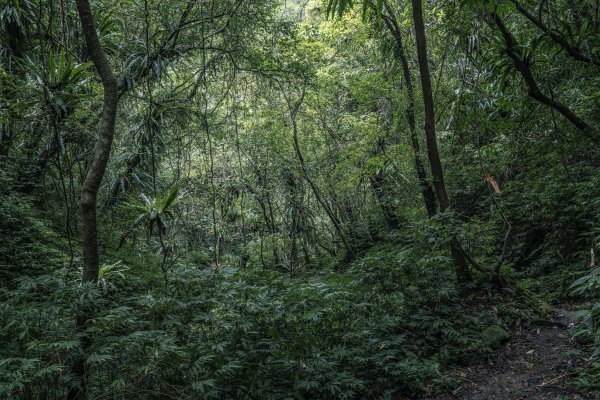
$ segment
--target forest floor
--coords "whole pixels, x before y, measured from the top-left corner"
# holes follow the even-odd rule
[[[477,400],[536,400],[599,399],[588,394],[579,392],[569,383],[575,376],[578,369],[585,365],[584,353],[578,348],[578,344],[572,337],[570,329],[576,321],[574,312],[557,308],[555,322],[533,322],[528,326],[515,329],[510,332],[513,337],[490,357],[475,361],[467,367],[455,371],[453,375],[459,384],[453,395],[444,399]]]

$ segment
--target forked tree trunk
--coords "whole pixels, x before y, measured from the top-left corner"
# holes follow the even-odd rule
[[[411,0],[412,4],[418,57],[422,90],[423,96],[425,116],[425,131],[428,157],[432,174],[434,188],[440,207],[441,212],[444,212],[450,205],[449,197],[447,193],[443,177],[443,171],[437,147],[434,106],[428,62],[425,29],[423,20],[421,0]],[[468,264],[460,245],[456,240],[452,240],[450,245],[452,257],[456,269],[458,281],[463,283],[471,280]]]
[[[88,0],[77,0],[77,8],[88,51],[101,79],[104,91],[104,97],[102,114],[98,126],[98,136],[95,146],[92,160],[89,166],[83,183],[81,196],[83,244],[83,272],[82,281],[87,282],[96,282],[98,278],[99,264],[96,209],[97,201],[97,193],[105,172],[113,140],[118,98],[118,87],[116,78],[104,53],[97,35],[92,14]],[[81,380],[81,388],[73,387],[68,394],[68,399],[85,399],[87,395],[87,373],[83,356],[74,362],[74,371]],[[76,321],[76,328],[80,334],[84,333],[85,327],[90,317],[88,312],[85,308],[79,311]],[[81,341],[84,354],[91,344],[91,339],[83,334]]]

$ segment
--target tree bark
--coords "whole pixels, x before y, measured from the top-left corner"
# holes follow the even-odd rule
[[[428,61],[425,31],[422,12],[422,4],[421,0],[411,0],[412,7],[418,58],[425,114],[425,131],[428,157],[432,174],[435,192],[442,212],[449,208],[450,202],[446,189],[443,177],[443,171],[438,152],[435,125],[435,115],[433,98]],[[467,261],[458,242],[454,238],[450,243],[452,258],[456,269],[458,281],[462,283],[470,281],[471,277],[468,267]]]
[[[98,126],[98,136],[95,146],[92,160],[89,166],[83,183],[81,196],[83,244],[83,282],[90,282],[94,283],[98,280],[99,263],[97,229],[97,193],[105,172],[112,145],[118,101],[118,87],[117,80],[105,55],[96,32],[93,17],[88,0],[77,0],[77,8],[88,51],[101,79],[104,91],[103,111]],[[74,366],[74,371],[81,380],[81,388],[73,387],[67,395],[67,399],[85,399],[87,395],[87,376],[88,372],[83,357],[76,359]],[[84,308],[79,311],[76,321],[76,328],[78,332],[83,333],[81,343],[84,354],[91,345],[91,338],[84,333],[85,328],[90,317],[89,312]]]
[[[103,109],[98,128],[98,138],[95,145],[93,157],[86,174],[82,187],[81,203],[83,224],[83,254],[84,262],[83,281],[88,282],[97,281],[99,264],[98,254],[96,208],[97,198],[97,193],[105,172],[112,145],[118,101],[118,87],[117,80],[105,55],[96,32],[90,5],[88,0],[77,0],[77,7],[87,47],[93,62],[100,76],[104,90],[104,96]]]

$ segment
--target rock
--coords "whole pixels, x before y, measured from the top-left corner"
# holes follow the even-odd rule
[[[480,335],[482,339],[485,344],[491,347],[496,347],[506,342],[511,339],[511,334],[498,325],[491,325],[483,330]]]

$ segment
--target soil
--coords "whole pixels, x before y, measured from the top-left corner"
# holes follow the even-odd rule
[[[459,383],[452,394],[448,394],[441,399],[474,400],[543,400],[600,399],[600,397],[578,391],[568,383],[575,378],[578,370],[586,364],[585,355],[572,337],[571,329],[576,322],[574,313],[563,309],[557,309],[555,321],[538,321],[511,331],[512,338],[491,356],[483,360],[477,360],[467,367],[454,371],[453,376]]]

